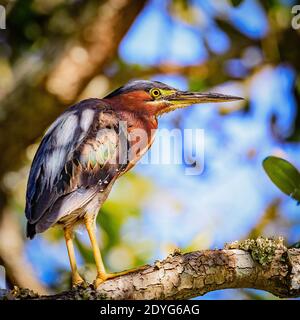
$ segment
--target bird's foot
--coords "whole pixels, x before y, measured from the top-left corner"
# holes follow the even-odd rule
[[[114,278],[122,274],[119,273],[102,273],[98,275],[95,280],[93,284],[95,289],[101,284],[107,280],[110,279]]]
[[[97,276],[93,283],[94,288],[97,289],[99,286],[101,284],[106,280],[108,279],[102,276],[100,277],[101,276]]]
[[[78,274],[75,274],[72,278],[72,287],[76,287],[80,286],[85,282],[83,278],[77,273]]]
[[[103,273],[98,275],[95,280],[93,285],[95,289],[101,284],[107,280],[121,276],[138,271],[140,271],[147,268],[149,266],[145,265],[147,266],[139,267],[135,268],[119,272],[113,273]]]

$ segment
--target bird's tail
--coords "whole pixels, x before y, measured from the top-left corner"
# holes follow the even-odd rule
[[[30,237],[28,238],[33,239],[36,233],[36,231],[35,224],[30,224],[28,221],[27,224],[26,233],[27,237]]]

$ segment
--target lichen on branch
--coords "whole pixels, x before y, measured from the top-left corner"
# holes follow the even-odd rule
[[[263,266],[270,264],[274,258],[274,257],[279,250],[283,254],[288,250],[284,244],[284,240],[282,236],[277,239],[272,239],[261,237],[256,238],[258,239],[248,239],[240,241],[236,241],[225,245],[225,249],[229,250],[230,249],[238,249],[246,251],[250,253],[254,261],[258,262]]]

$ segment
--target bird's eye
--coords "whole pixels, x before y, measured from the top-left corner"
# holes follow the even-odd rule
[[[161,94],[160,90],[156,88],[152,89],[151,89],[150,93],[153,98],[158,98]]]

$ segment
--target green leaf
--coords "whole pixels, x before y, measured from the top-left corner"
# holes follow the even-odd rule
[[[271,156],[266,158],[263,162],[263,167],[267,174],[271,180],[281,191],[290,196],[299,202],[300,200],[300,173],[292,164],[285,160],[281,158]]]

